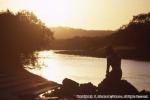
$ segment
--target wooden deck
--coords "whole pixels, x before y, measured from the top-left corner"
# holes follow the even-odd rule
[[[52,89],[59,87],[59,85],[57,83],[40,78],[42,77],[34,76],[33,74],[33,77],[26,75],[28,76],[6,75],[0,74],[0,100],[34,100],[33,98],[40,94]]]

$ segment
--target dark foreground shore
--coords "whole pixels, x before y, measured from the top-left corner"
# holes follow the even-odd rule
[[[105,82],[104,84],[104,81],[100,82],[98,86],[94,86],[91,82],[87,83],[80,84],[73,80],[66,78],[65,78],[62,83],[62,85],[58,88],[55,89],[49,93],[46,93],[42,95],[44,96],[50,100],[54,99],[53,100],[87,100],[117,100],[115,99],[119,100],[123,99],[124,100],[131,100],[129,99],[136,100],[149,100],[150,96],[150,92],[145,90],[139,91],[130,83],[126,80],[121,80],[116,82],[112,80],[113,81]]]
[[[57,87],[58,86],[60,85],[55,82],[51,81],[49,81],[39,76],[28,72],[29,71],[23,70],[15,71],[15,72],[8,69],[7,71],[6,71],[1,72],[0,70],[0,100],[38,100],[36,99],[43,100],[39,98],[38,99],[39,94],[41,94],[47,91]]]

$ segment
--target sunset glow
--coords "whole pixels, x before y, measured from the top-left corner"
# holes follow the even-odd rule
[[[86,77],[91,81],[93,81],[94,80],[94,84],[96,85],[98,84],[98,80],[96,80],[95,81],[92,77],[97,77],[95,78],[99,79],[100,76],[100,79],[104,77],[105,69],[106,68],[101,67],[101,70],[98,70],[94,68],[97,66],[93,66],[93,63],[98,64],[101,62],[97,62],[96,63],[92,61],[87,63],[88,62],[78,63],[77,63],[79,58],[81,58],[81,56],[77,56],[71,55],[66,56],[62,54],[57,54],[53,51],[42,51],[38,53],[39,55],[38,63],[42,65],[43,64],[45,65],[40,67],[43,67],[40,69],[37,68],[33,69],[28,69],[27,67],[27,70],[33,73],[41,76],[49,80],[51,80],[58,83],[62,83],[62,82],[64,78],[68,78],[76,80],[81,83],[88,82],[84,77]],[[102,61],[101,64],[101,66],[105,66],[105,59],[103,63]],[[87,60],[85,59],[91,59],[93,58],[84,57],[85,61]],[[85,70],[86,67],[90,68],[87,70]],[[77,65],[78,67],[78,72],[77,69]],[[91,73],[92,74],[87,74],[87,73]],[[99,59],[95,59],[97,60],[99,61]],[[94,67],[91,67],[92,66]]]
[[[0,100],[56,100],[83,100],[112,99],[139,99],[148,100],[150,93],[150,45],[149,47],[150,39],[150,0],[0,0],[0,80]]]
[[[126,24],[131,20],[133,16],[138,14],[141,13],[145,13],[150,11],[150,0],[0,0],[0,10],[6,10],[7,8],[15,12],[25,9],[33,12],[48,26],[66,26],[78,28],[89,29],[110,29],[114,30],[117,29],[124,24]]]

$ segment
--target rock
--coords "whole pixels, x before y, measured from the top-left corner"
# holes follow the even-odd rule
[[[65,96],[69,96],[69,97],[73,95],[78,93],[79,87],[79,83],[76,82],[70,79],[66,78],[65,78],[62,83],[63,83],[62,86],[62,88],[61,88],[64,95]]]
[[[56,89],[49,94],[47,95],[50,97],[57,97],[62,99],[66,98],[70,98],[67,100],[77,100],[76,95],[148,95],[149,98],[150,96],[150,92],[148,91],[142,90],[144,91],[138,92],[138,91],[132,84],[125,80],[119,80],[117,81],[104,79],[98,86],[99,87],[94,86],[91,82],[82,84],[80,84],[70,79],[66,78],[65,78],[62,83],[62,86],[61,87]],[[104,99],[91,99],[94,100],[106,100]],[[84,98],[83,100],[85,100]],[[112,100],[114,100],[113,98]],[[135,98],[134,100],[136,100]],[[145,98],[144,100],[146,100]]]
[[[65,89],[66,87],[69,88],[69,87],[72,88],[78,88],[79,87],[79,83],[76,82],[70,79],[66,78],[65,78],[62,83],[62,84],[64,87]]]
[[[88,83],[80,84],[79,91],[80,94],[85,94],[83,95],[88,94],[95,94],[96,92],[97,87],[95,86],[90,82]]]
[[[134,94],[138,94],[139,92],[138,91],[132,84],[125,80],[116,81],[112,81],[106,80],[104,79],[98,86],[98,92],[101,94],[110,94],[108,95],[113,94],[131,94],[129,95]]]
[[[88,94],[86,95],[91,94],[95,94],[97,89],[98,88],[91,83],[92,82],[81,84],[80,84],[70,79],[66,78],[65,78],[62,83],[62,87],[61,85],[60,89],[55,89],[51,94],[52,96],[63,97],[72,97],[76,95],[81,95],[82,94],[83,95]]]
[[[150,91],[143,90],[139,92],[139,95],[147,95],[149,99],[150,97]]]

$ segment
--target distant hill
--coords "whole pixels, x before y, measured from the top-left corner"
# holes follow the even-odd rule
[[[90,56],[99,57],[105,57],[105,47],[110,45],[114,46],[113,47],[119,55],[123,58],[133,59],[138,60],[145,60],[150,61],[150,12],[148,13],[139,14],[135,16],[134,16],[132,20],[127,24],[122,26],[117,30],[115,32],[111,31],[91,31],[79,29],[68,29],[68,31],[72,31],[70,35],[78,36],[82,36],[81,38],[65,39],[56,40],[53,44],[52,48],[54,49],[61,50],[82,50],[80,51],[66,51],[62,53],[69,54],[73,54]],[[68,37],[67,34],[63,33],[64,38],[65,36]],[[88,35],[88,39],[87,37]]]
[[[75,37],[100,37],[110,35],[115,31],[107,30],[88,30],[78,29],[66,27],[52,27],[50,28],[54,33],[54,37],[57,39],[67,39]]]

